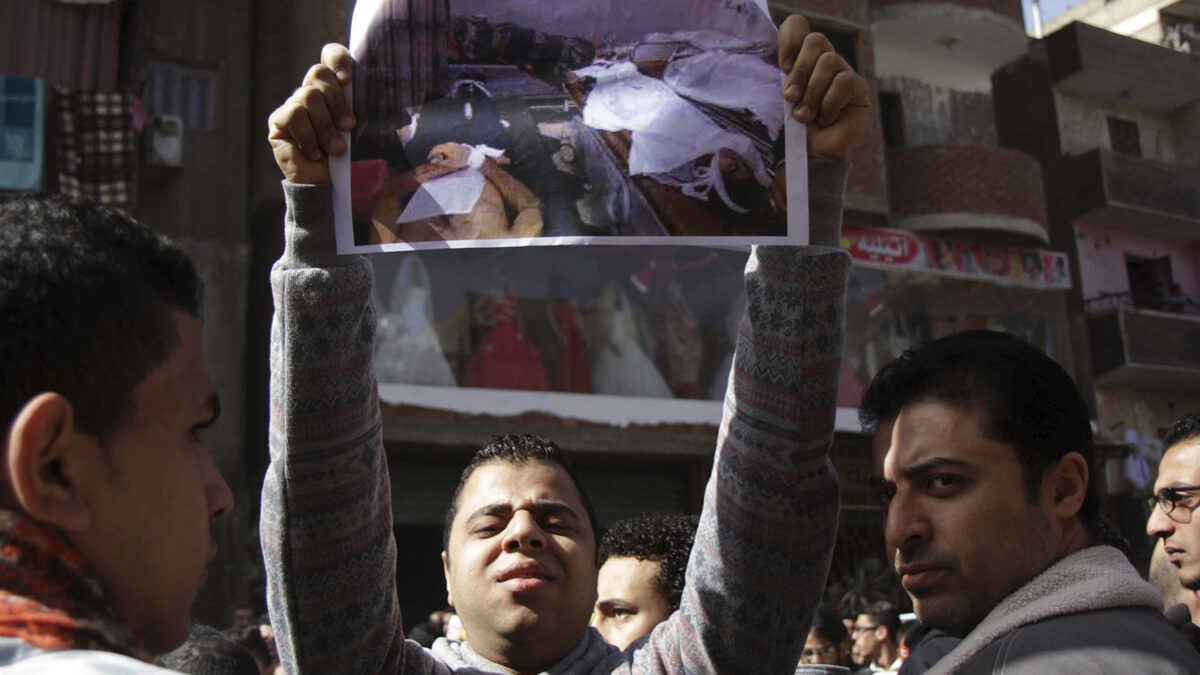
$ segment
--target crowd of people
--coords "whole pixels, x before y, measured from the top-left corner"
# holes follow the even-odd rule
[[[1160,541],[1167,568],[1158,581],[1185,609],[1164,608],[1164,594],[1139,576],[1099,506],[1088,410],[1068,372],[1036,348],[1008,334],[969,330],[911,349],[879,372],[865,394],[859,416],[873,439],[876,490],[885,516],[884,550],[913,606],[916,622],[902,622],[895,605],[871,605],[849,617],[820,610],[838,523],[839,487],[828,453],[834,426],[849,258],[838,245],[848,156],[869,117],[869,87],[802,17],[791,17],[779,33],[784,98],[808,131],[811,246],[755,247],[745,270],[746,303],[710,480],[697,518],[652,517],[615,525],[602,537],[590,500],[560,448],[533,435],[494,436],[464,469],[445,519],[442,559],[452,615],[429,617],[436,637],[428,646],[406,638],[398,601],[391,498],[371,356],[375,324],[370,261],[335,253],[327,156],[346,152],[338,134],[355,126],[342,92],[355,67],[345,49],[331,44],[296,93],[270,117],[271,146],[286,180],[285,250],[272,272],[270,467],[264,483],[261,523],[269,612],[266,628],[244,615],[234,635],[192,626],[190,608],[215,551],[208,528],[232,509],[232,496],[205,447],[204,434],[220,415],[220,402],[202,356],[202,286],[192,262],[165,238],[113,209],[26,195],[0,203],[0,398],[6,426],[0,508],[0,663],[20,672],[241,672],[390,673],[830,673],[854,664],[865,672],[996,673],[1196,673],[1200,663],[1188,608],[1200,581],[1200,415],[1187,415],[1170,429],[1146,533]],[[214,666],[208,659],[237,642],[229,661]]]

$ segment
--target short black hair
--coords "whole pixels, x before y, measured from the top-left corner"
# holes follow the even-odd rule
[[[525,464],[533,462],[556,464],[564,469],[577,491],[586,513],[593,536],[593,541],[598,542],[596,517],[591,502],[562,450],[553,441],[531,434],[492,436],[488,443],[477,451],[461,475],[445,517],[442,544],[443,551],[449,556],[449,541],[453,523],[458,511],[462,492],[471,475],[482,465],[490,463]]]
[[[659,571],[655,578],[656,590],[663,598],[670,612],[679,608],[685,583],[686,569],[698,524],[698,516],[678,515],[646,515],[640,517],[618,521],[605,532],[600,544],[599,561],[601,565],[611,557],[630,557],[643,561],[651,561],[659,563]]]
[[[896,418],[904,407],[928,401],[971,406],[977,411],[980,431],[986,437],[1013,447],[1021,464],[1028,500],[1036,504],[1044,471],[1068,453],[1077,451],[1089,466],[1088,485],[1079,518],[1098,538],[1120,545],[1119,537],[1102,518],[1093,467],[1094,445],[1087,407],[1072,378],[1063,367],[1031,344],[1012,334],[985,330],[973,330],[957,333],[908,350],[877,373],[864,395],[859,410],[860,421],[867,432],[874,432],[880,423]]]
[[[1196,438],[1200,438],[1200,414],[1192,413],[1183,416],[1173,422],[1166,435],[1163,442],[1163,448],[1168,449],[1179,443],[1192,440]]]
[[[24,194],[0,198],[0,410],[6,430],[24,405],[37,394],[49,391],[62,395],[72,405],[76,427],[106,444],[131,416],[132,391],[143,378],[166,360],[179,340],[168,310],[175,308],[199,317],[203,287],[194,267],[186,255],[162,236],[115,209],[56,197]]]
[[[174,650],[158,657],[155,661],[159,666],[182,673],[193,675],[257,675],[260,671],[254,658],[248,650],[212,627],[194,623],[187,641]]]
[[[848,637],[848,632],[844,623],[838,615],[829,611],[822,610],[815,616],[810,632],[813,636],[827,641],[835,645],[839,645]]]
[[[868,616],[873,624],[886,628],[890,639],[899,645],[900,639],[898,635],[901,623],[899,609],[893,604],[886,601],[879,601],[867,607],[862,613]]]

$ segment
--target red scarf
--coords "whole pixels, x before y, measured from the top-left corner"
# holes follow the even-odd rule
[[[0,636],[17,638],[44,650],[75,649],[110,651],[149,661],[151,656],[135,646],[123,625],[106,601],[100,584],[92,575],[81,555],[58,533],[14,512],[0,510]]]

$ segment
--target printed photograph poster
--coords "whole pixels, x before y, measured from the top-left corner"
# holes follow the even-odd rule
[[[332,163],[339,252],[348,253],[422,249],[568,244],[697,244],[733,246],[761,243],[806,243],[808,205],[804,127],[792,119],[781,94],[783,75],[777,66],[778,32],[761,0],[359,0],[352,18],[350,49],[356,63],[354,82],[347,88],[358,124],[348,136],[350,151]]]

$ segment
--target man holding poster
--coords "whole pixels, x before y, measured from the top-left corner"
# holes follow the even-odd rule
[[[270,138],[288,199],[285,252],[271,274],[277,308],[272,329],[271,465],[264,488],[261,528],[279,653],[289,672],[388,673],[608,673],[793,672],[822,592],[836,530],[839,487],[827,455],[833,431],[849,259],[838,247],[847,154],[863,133],[869,110],[868,86],[802,18],[791,17],[780,32],[780,64],[788,74],[782,96],[794,104],[792,115],[808,126],[811,247],[758,247],[746,267],[747,313],[740,332],[713,472],[707,489],[680,609],[645,639],[620,652],[586,624],[596,594],[595,526],[585,497],[551,445],[536,439],[498,439],[504,446],[469,466],[453,504],[443,558],[449,596],[464,621],[464,641],[439,640],[429,651],[404,639],[395,589],[396,546],[378,402],[370,357],[376,320],[370,300],[373,271],[365,258],[335,255],[327,157],[347,151],[339,133],[355,126],[341,89],[355,74],[347,50],[331,44],[295,94],[270,117]]]

